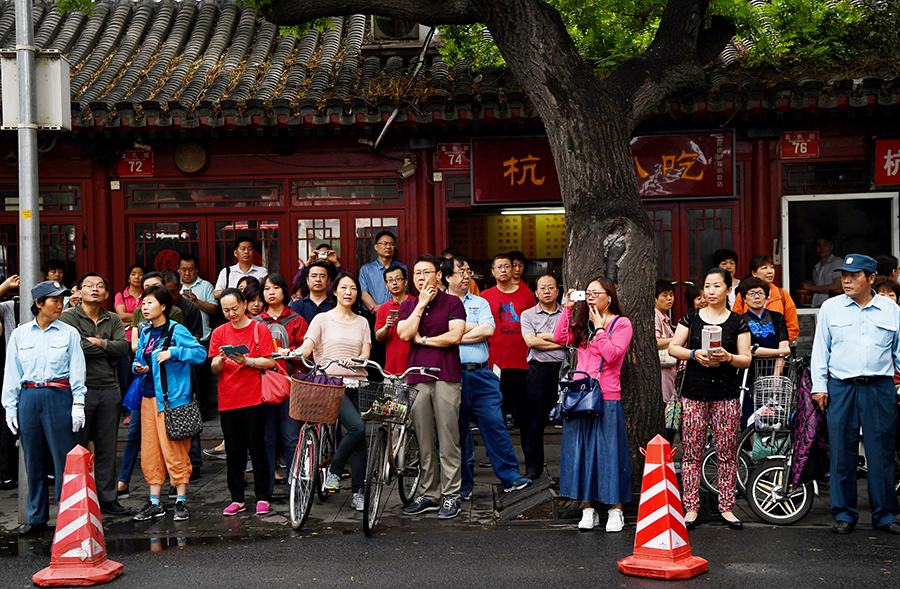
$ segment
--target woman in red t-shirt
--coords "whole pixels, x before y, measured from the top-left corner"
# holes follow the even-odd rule
[[[277,362],[271,358],[275,351],[271,333],[265,325],[250,319],[246,313],[247,306],[243,293],[236,288],[227,288],[221,295],[219,301],[224,316],[229,322],[213,330],[209,352],[212,372],[219,375],[218,391],[221,425],[225,440],[228,488],[233,502],[222,513],[227,516],[234,515],[245,510],[244,493],[245,462],[248,451],[253,464],[254,486],[257,503],[256,514],[267,514],[270,508],[269,470],[264,438],[266,408],[262,401],[261,371],[274,368]],[[246,353],[228,349],[228,356],[223,346],[246,346]]]

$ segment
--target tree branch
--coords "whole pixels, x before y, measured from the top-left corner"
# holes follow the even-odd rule
[[[618,67],[607,81],[630,105],[631,118],[629,127],[633,129],[668,95],[679,88],[702,80],[704,75],[703,66],[710,62],[710,54],[715,55],[734,34],[734,26],[723,26],[724,19],[713,19],[713,28],[701,33],[701,26],[710,0],[670,0],[666,6],[654,41],[644,53],[631,58]]]
[[[345,16],[355,14],[364,14],[409,20],[429,26],[471,24],[483,21],[479,17],[479,12],[470,0],[326,0],[272,0],[271,3],[262,7],[262,12],[266,19],[274,24],[283,26],[298,25],[318,18],[336,16]]]

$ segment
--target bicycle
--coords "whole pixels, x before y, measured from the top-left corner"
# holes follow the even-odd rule
[[[361,381],[359,388],[359,410],[363,420],[381,422],[370,436],[364,489],[363,528],[366,537],[371,536],[383,507],[384,487],[392,485],[396,477],[401,501],[406,506],[412,501],[420,479],[418,438],[410,423],[411,410],[417,394],[415,389],[403,383],[408,374],[416,374],[435,378],[440,369],[436,368],[410,367],[401,375],[387,374],[377,362],[353,357],[354,362],[364,367],[377,369],[384,378],[384,382]]]
[[[327,499],[328,493],[324,488],[326,472],[333,458],[336,449],[337,421],[345,385],[321,384],[291,379],[290,417],[304,422],[288,476],[290,521],[293,529],[298,531],[305,523],[310,513],[313,496],[317,494],[322,502]],[[315,373],[322,372],[333,363],[340,363],[333,359],[321,366],[303,359],[303,363]]]

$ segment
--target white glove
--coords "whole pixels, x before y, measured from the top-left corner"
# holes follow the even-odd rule
[[[7,426],[14,436],[18,434],[18,422],[17,417],[7,417],[6,420]]]
[[[72,428],[73,432],[77,432],[84,427],[86,421],[84,407],[81,405],[73,405],[72,410]]]

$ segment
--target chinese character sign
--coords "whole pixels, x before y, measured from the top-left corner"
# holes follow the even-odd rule
[[[641,198],[691,196],[734,196],[734,141],[732,132],[667,135],[656,135],[635,137],[630,140]]]
[[[875,147],[874,176],[874,182],[876,186],[893,186],[900,185],[900,139],[892,140],[875,140]]]
[[[471,146],[467,143],[440,143],[437,149],[437,170],[462,170],[470,168],[470,152]]]
[[[819,131],[806,131],[804,132],[787,132],[782,134],[781,145],[781,153],[782,159],[792,159],[815,158],[819,157]]]
[[[477,204],[507,202],[557,202],[561,200],[558,179],[548,140],[544,138],[524,138],[522,139],[479,139],[472,142],[473,203]]]

